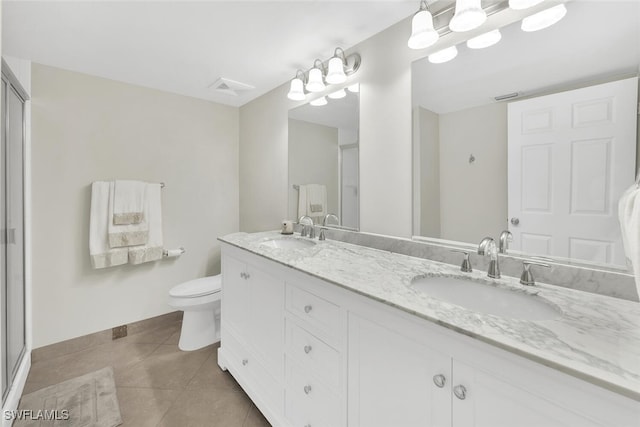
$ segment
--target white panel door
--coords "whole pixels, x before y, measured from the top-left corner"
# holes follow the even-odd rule
[[[621,195],[634,181],[637,138],[636,133],[638,78],[623,80],[526,100],[511,102],[508,107],[508,201],[509,229],[514,235],[513,249],[529,253],[579,259],[600,263],[625,265],[617,211],[617,203]]]
[[[377,324],[350,313],[349,318],[348,383],[349,427],[451,427],[451,390],[450,386],[451,368],[451,358]],[[437,375],[442,375],[444,382],[441,387],[435,386],[433,377]]]

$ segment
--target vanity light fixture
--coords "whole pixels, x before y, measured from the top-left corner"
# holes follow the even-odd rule
[[[311,103],[308,103],[313,106],[323,106],[328,104],[327,100],[325,96],[323,96],[321,97],[309,102]]]
[[[328,66],[328,70],[326,78],[326,82],[330,84],[337,84],[344,83],[347,79],[344,68],[346,63],[346,58],[343,50],[339,47],[334,50],[334,55],[329,61]]]
[[[482,25],[487,20],[487,15],[481,6],[481,0],[456,0],[455,13],[449,24],[450,30],[454,32],[464,32],[472,30]]]
[[[563,4],[559,4],[559,5],[549,8],[527,17],[522,20],[521,29],[526,32],[531,32],[541,30],[549,27],[560,21],[565,16],[567,12],[566,6]]]
[[[329,94],[330,95],[326,95],[331,99],[340,99],[346,97],[347,94],[346,93],[344,89],[339,89],[339,90]]]
[[[480,49],[492,46],[499,42],[501,40],[502,36],[498,28],[468,40],[466,43],[467,47],[471,49]]]
[[[347,87],[347,90],[350,92],[355,93],[359,93],[359,83],[355,83]]]
[[[323,80],[324,66],[320,60],[316,59],[314,62],[314,66],[309,72],[309,77],[306,86],[306,90],[310,92],[321,92],[326,88],[325,84]]]
[[[521,10],[529,8],[534,6],[540,3],[545,0],[509,0],[509,7],[514,10]]]
[[[301,70],[297,70],[295,78],[291,81],[290,90],[287,95],[288,98],[295,101],[301,101],[305,100],[306,96],[304,92],[304,85],[305,75]]]
[[[439,38],[439,33],[435,30],[433,22],[433,17],[430,11],[426,0],[422,0],[420,3],[420,10],[413,16],[412,23],[412,32],[408,42],[408,47],[412,49],[421,49],[429,47],[436,43]]]
[[[447,62],[453,59],[457,56],[458,52],[456,46],[452,46],[439,51],[438,51],[428,56],[428,61],[434,64],[439,64]]]
[[[346,55],[343,49],[339,47],[334,50],[334,54],[329,60],[324,62],[319,59],[315,59],[313,67],[309,70],[305,71],[298,70],[295,77],[292,81],[287,97],[292,100],[301,101],[307,97],[305,92],[317,93],[325,91],[327,85],[344,83],[348,78],[358,70],[361,63],[361,56],[357,53]]]

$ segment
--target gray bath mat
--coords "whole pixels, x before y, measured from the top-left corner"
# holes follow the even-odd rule
[[[14,423],[14,427],[114,427],[120,425],[122,421],[117,397],[112,366],[62,382],[36,391],[23,396],[19,406],[19,413],[22,417]]]

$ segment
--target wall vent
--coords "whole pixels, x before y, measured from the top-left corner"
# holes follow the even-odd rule
[[[237,96],[243,92],[249,91],[255,89],[253,86],[225,78],[220,78],[211,84],[208,88],[228,95]]]

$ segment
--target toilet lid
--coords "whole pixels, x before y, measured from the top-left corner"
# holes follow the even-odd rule
[[[191,280],[175,286],[169,291],[169,295],[173,297],[179,297],[186,298],[197,297],[218,292],[221,290],[221,275],[217,275]]]

